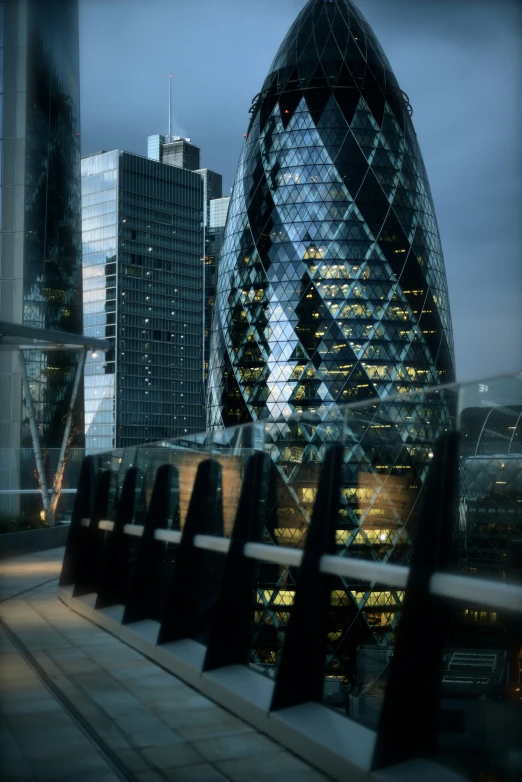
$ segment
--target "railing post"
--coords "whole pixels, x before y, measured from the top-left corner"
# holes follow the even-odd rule
[[[328,617],[330,605],[330,577],[318,571],[322,554],[335,554],[335,541],[340,501],[340,493],[344,452],[343,446],[337,445],[328,449],[320,474],[319,483],[301,566],[298,573],[294,600],[286,633],[272,699],[271,712],[310,701],[321,702],[323,695],[325,656],[327,647]]]
[[[102,608],[125,603],[128,576],[129,538],[124,532],[124,525],[132,523],[137,473],[137,467],[132,467],[127,470],[116,511],[113,530],[108,534],[101,559],[98,580],[98,594],[95,608]]]
[[[77,597],[92,593],[97,591],[97,568],[103,547],[105,534],[98,526],[99,521],[106,517],[108,504],[111,473],[108,469],[96,475],[96,490],[89,527],[80,526],[79,545],[82,549],[82,555],[72,596]]]
[[[93,504],[95,473],[94,461],[92,456],[88,456],[83,459],[79,479],[64,556],[59,582],[60,587],[75,585],[79,569],[85,552],[81,544],[81,520],[85,517],[90,518]]]
[[[430,594],[429,587],[431,576],[437,570],[447,569],[450,563],[453,534],[456,528],[458,491],[458,433],[451,432],[441,436],[434,451],[434,456],[424,488],[418,527],[413,547],[410,573],[408,578],[396,642],[385,693],[372,765],[374,770],[421,757],[432,758],[436,752],[440,703],[442,655],[450,624],[452,608],[451,603]]]
[[[164,464],[158,468],[155,479],[150,502],[147,510],[143,534],[140,541],[136,565],[129,585],[122,622],[123,624],[152,618],[157,608],[158,592],[157,588],[159,575],[165,550],[165,543],[155,540],[154,535],[156,529],[166,528],[168,520],[170,501],[170,489],[174,468],[171,464]]]
[[[269,455],[261,452],[252,455],[249,459],[243,483],[220,590],[209,638],[203,669],[207,671],[233,664],[247,664],[249,641],[249,629],[252,621],[253,599],[259,562],[243,556],[245,543],[262,541],[264,527],[268,525],[268,517],[275,506],[275,468]]]
[[[223,554],[196,549],[193,544],[195,535],[202,534],[224,536],[221,475],[221,467],[215,460],[207,459],[199,464],[191,496],[171,582],[164,609],[158,641],[158,645],[172,641],[200,636],[208,625],[217,600],[216,582],[219,576]]]

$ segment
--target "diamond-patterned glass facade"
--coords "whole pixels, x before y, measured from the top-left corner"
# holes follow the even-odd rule
[[[410,108],[371,29],[352,2],[312,0],[302,10],[279,49],[259,95],[253,100],[252,117],[235,179],[221,260],[212,344],[209,423],[217,425],[280,417],[312,408],[403,391],[454,380],[452,331],[443,257],[428,180],[410,116]]]
[[[368,23],[350,0],[310,0],[296,19],[276,55],[260,93],[252,100],[251,119],[232,191],[220,262],[211,343],[207,412],[210,428],[263,420],[281,481],[278,542],[302,547],[321,463],[327,447],[339,439],[342,404],[374,399],[371,415],[351,416],[346,451],[345,505],[338,531],[338,552],[383,561],[407,562],[416,504],[437,439],[448,425],[452,413],[447,399],[424,395],[423,388],[454,381],[453,338],[443,257],[429,184],[411,118],[411,107]],[[339,609],[333,630],[330,674],[337,675],[346,627],[358,624],[358,643],[388,643],[393,637],[402,597],[398,591],[375,591],[372,585],[340,583],[331,603]],[[292,593],[292,574],[259,584],[257,624],[261,641],[254,643],[253,659],[265,663],[277,654],[275,627],[283,588]],[[409,395],[389,405],[381,401],[396,393]]]

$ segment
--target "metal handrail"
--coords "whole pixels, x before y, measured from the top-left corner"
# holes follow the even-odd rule
[[[455,599],[463,602],[522,614],[522,586],[457,574],[437,572],[432,575],[430,581],[430,592],[434,595],[448,599]],[[347,578],[351,578],[403,589],[407,584],[410,568],[406,566],[372,561],[345,556],[323,555],[320,560],[319,568],[322,573]],[[260,543],[248,543],[244,546],[243,554],[246,558],[292,567],[298,567],[302,564],[303,550]],[[199,549],[227,554],[230,547],[230,539],[222,537],[203,535],[196,535],[193,542],[194,546]],[[180,530],[157,529],[154,533],[154,539],[161,542],[179,544],[183,534]],[[126,524],[123,529],[124,533],[136,537],[142,537],[144,530],[142,525]],[[98,529],[108,532],[113,531],[114,521],[102,520],[98,522]],[[91,523],[90,519],[82,518],[81,523],[82,527],[89,527]]]

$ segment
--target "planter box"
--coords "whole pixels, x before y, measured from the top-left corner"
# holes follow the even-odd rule
[[[3,559],[29,553],[65,546],[69,530],[69,525],[58,525],[56,526],[42,529],[0,534],[0,559]]]

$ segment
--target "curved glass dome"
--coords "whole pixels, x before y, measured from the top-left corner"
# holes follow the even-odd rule
[[[389,64],[368,23],[350,0],[310,0],[294,22],[274,59],[260,93],[253,100],[250,123],[234,183],[220,264],[211,345],[208,410],[211,427],[287,416],[298,412],[328,410],[340,403],[404,392],[454,379],[453,340],[443,257],[429,184],[412,123],[409,102],[399,88]]]

